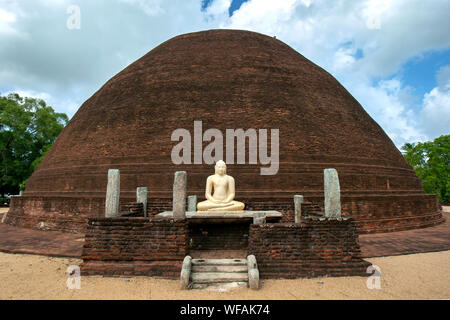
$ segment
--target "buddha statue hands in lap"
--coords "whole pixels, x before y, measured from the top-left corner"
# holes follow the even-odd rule
[[[242,202],[234,201],[235,193],[235,182],[233,177],[226,175],[226,165],[224,161],[220,160],[215,164],[215,174],[207,177],[205,196],[207,200],[198,203],[197,208],[198,211],[242,211],[246,205]],[[212,194],[213,189],[214,193]]]

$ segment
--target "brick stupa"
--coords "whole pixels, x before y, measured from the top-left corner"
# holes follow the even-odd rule
[[[183,128],[193,133],[194,121],[202,121],[203,129],[216,128],[225,133],[225,129],[280,129],[280,162],[278,174],[270,176],[260,175],[260,165],[228,164],[228,172],[236,178],[236,198],[246,203],[249,210],[281,210],[285,221],[292,221],[293,195],[302,194],[306,199],[323,207],[323,169],[336,168],[339,174],[343,215],[353,216],[361,233],[401,230],[429,226],[442,222],[442,216],[436,195],[424,194],[420,180],[382,129],[342,85],[331,75],[276,38],[252,32],[231,30],[211,30],[178,36],[163,43],[116,75],[82,105],[28,181],[23,196],[14,198],[5,223],[34,228],[44,225],[46,229],[83,232],[88,217],[103,216],[108,168],[120,169],[121,178],[121,204],[135,201],[136,187],[147,186],[149,190],[149,215],[170,209],[174,171],[188,171],[188,194],[204,199],[205,181],[214,166],[205,164],[173,165],[170,152],[177,143],[170,140],[174,129]]]

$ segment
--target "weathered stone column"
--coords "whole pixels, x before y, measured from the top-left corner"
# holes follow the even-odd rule
[[[190,276],[192,267],[192,256],[191,258],[188,254],[184,259],[183,261],[182,268],[180,276],[180,288],[181,290],[185,290],[188,289],[189,285]]]
[[[139,203],[143,203],[143,209],[144,217],[147,217],[147,211],[148,195],[148,191],[147,187],[138,187],[136,191],[136,202]]]
[[[247,258],[248,276],[250,289],[256,290],[259,289],[259,271],[257,265],[256,257],[253,255],[249,255]]]
[[[304,199],[303,195],[294,195],[294,211],[295,223],[300,223],[301,221],[301,205],[304,201]]]
[[[176,220],[181,220],[185,219],[186,203],[186,197],[187,189],[186,191],[187,179],[187,173],[184,171],[177,171],[175,173],[173,189],[173,218]]]
[[[341,217],[340,187],[338,175],[336,169],[324,169],[324,195],[325,213],[325,217],[332,218],[337,218]]]
[[[192,195],[188,197],[188,211],[197,211],[197,197],[196,195]]]
[[[105,213],[105,217],[117,217],[119,214],[119,206],[120,184],[120,171],[117,169],[108,169],[108,181],[106,194]]]

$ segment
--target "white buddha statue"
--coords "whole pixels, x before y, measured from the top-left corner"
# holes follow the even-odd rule
[[[215,212],[220,211],[243,211],[245,204],[234,200],[235,194],[235,182],[233,177],[226,175],[226,165],[224,161],[220,160],[215,164],[215,174],[210,176],[207,178],[205,195],[206,200],[198,203],[197,208],[198,211],[207,212],[211,211]],[[213,189],[214,193],[212,194]]]

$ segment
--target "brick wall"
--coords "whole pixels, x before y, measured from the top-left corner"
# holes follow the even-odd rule
[[[93,218],[89,220],[82,256],[83,262],[81,269],[83,275],[134,275],[157,276],[168,278],[178,278],[181,270],[182,262],[187,253],[188,246],[187,225],[185,221],[178,222],[166,219],[154,219],[131,217],[121,217],[119,218]]]
[[[326,219],[322,221],[316,218],[306,220],[300,224],[286,223],[254,225],[250,225],[249,246],[249,254],[254,254],[258,262],[259,271],[262,278],[288,278],[330,276],[367,276],[366,270],[370,263],[362,260],[359,246],[356,226],[352,219],[348,219],[339,221]]]
[[[249,223],[234,223],[232,224],[190,224],[189,229],[190,249],[199,250],[247,250],[248,245],[249,227]]]

